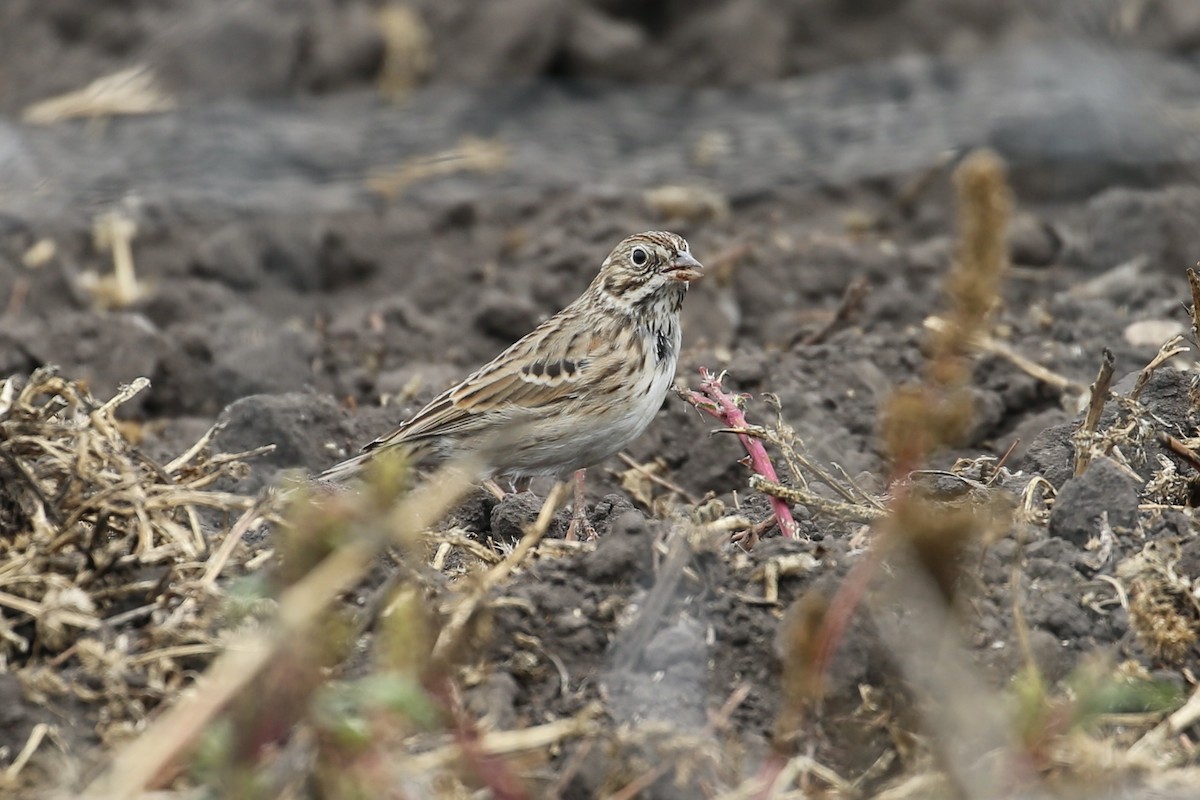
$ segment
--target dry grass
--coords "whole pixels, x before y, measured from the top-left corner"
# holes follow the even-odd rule
[[[115,413],[149,383],[141,378],[103,404],[93,400],[82,386],[45,367],[22,382],[12,378],[0,385],[0,528],[7,533],[0,539],[0,657],[19,680],[27,700],[51,708],[73,706],[105,745],[120,742],[142,726],[150,709],[185,686],[192,668],[223,646],[212,546],[220,541],[225,526],[213,527],[214,518],[242,513],[247,524],[259,511],[253,499],[212,490],[217,479],[241,471],[243,459],[256,454],[214,454],[205,439],[165,466],[150,461],[131,443]],[[245,546],[221,554],[221,568],[239,573],[257,553]],[[29,742],[67,746],[68,737],[54,725],[34,727]],[[4,777],[10,787],[22,786],[27,762],[16,761]],[[46,777],[31,769],[28,778]]]
[[[510,155],[508,146],[501,142],[473,137],[465,137],[457,146],[432,154],[410,158],[394,167],[375,170],[367,179],[366,186],[369,191],[382,197],[390,199],[401,195],[413,185],[462,172],[494,173],[503,170],[509,163]]]
[[[22,114],[23,121],[32,124],[47,125],[70,119],[92,119],[126,115],[157,113],[173,109],[176,105],[175,99],[165,90],[147,66],[135,66],[97,79],[83,88],[35,103],[27,107]]]

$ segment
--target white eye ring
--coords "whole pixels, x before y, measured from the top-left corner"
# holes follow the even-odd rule
[[[640,246],[632,249],[631,254],[631,260],[634,265],[639,266],[643,266],[649,261],[649,256],[646,250]]]

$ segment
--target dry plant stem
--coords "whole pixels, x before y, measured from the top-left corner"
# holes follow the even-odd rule
[[[827,784],[836,791],[846,796],[855,796],[855,787],[832,769],[816,761],[809,755],[802,754],[793,757],[783,764],[770,785],[766,786],[760,796],[766,800],[770,800],[786,796],[782,793],[800,776],[811,775]],[[802,794],[798,796],[807,798],[808,794]]]
[[[1079,476],[1087,469],[1092,457],[1092,443],[1103,409],[1109,398],[1114,368],[1114,357],[1111,351],[1105,348],[1100,369],[1095,380],[1090,387],[1091,394],[1085,420],[1076,437],[1076,451],[1074,467],[1074,475]]]
[[[6,607],[25,614],[36,620],[42,617],[46,612],[45,606],[40,603],[5,592],[0,591],[0,607]],[[85,629],[94,629],[100,625],[100,621],[92,616],[66,610],[60,610],[55,613],[57,618],[66,624]]]
[[[458,146],[429,155],[412,157],[393,168],[374,172],[366,181],[367,189],[385,198],[398,197],[413,185],[428,180],[462,172],[492,173],[504,169],[509,160],[510,150],[508,146],[496,140],[481,139],[476,137],[464,137]]]
[[[1200,471],[1200,454],[1198,454],[1182,442],[1172,435],[1160,432],[1157,437],[1158,442],[1176,455],[1183,459],[1195,470]]]
[[[1200,274],[1195,269],[1189,268],[1187,274],[1190,289],[1193,302],[1191,312],[1191,330],[1194,343],[1200,344]]]
[[[1140,372],[1134,387],[1127,397],[1132,400],[1138,400],[1156,370],[1172,358],[1190,349],[1182,344],[1184,338],[1180,335],[1176,335],[1161,346],[1157,354]]]
[[[1171,755],[1164,752],[1168,742],[1177,738],[1200,719],[1200,689],[1197,689],[1182,706],[1136,742],[1131,749],[1131,755],[1152,755],[1164,766],[1180,762],[1180,754]]]
[[[955,611],[918,560],[917,551],[893,535],[893,555],[888,560],[890,580],[866,602],[869,609],[883,612],[874,618],[882,641],[910,687],[920,696],[932,699],[922,710],[922,725],[928,732],[942,768],[955,787],[955,796],[969,799],[1002,797],[1003,784],[1036,786],[1036,777],[1024,759],[1010,755],[1020,752],[999,694],[990,690],[976,668],[961,628],[954,620]],[[905,620],[897,626],[888,611],[902,604],[905,610]],[[1005,767],[1003,774],[996,772],[988,763],[999,756]]]
[[[798,503],[818,512],[827,514],[840,519],[863,522],[870,522],[887,516],[887,511],[873,507],[836,501],[821,497],[807,490],[772,482],[759,475],[752,475],[749,482],[750,487],[769,496],[779,498],[791,503]]]
[[[585,735],[593,729],[595,719],[599,712],[597,706],[587,706],[576,716],[528,728],[516,730],[486,732],[479,736],[476,745],[481,752],[489,756],[496,756],[534,750],[541,750],[566,739]],[[411,757],[403,762],[406,769],[410,774],[425,774],[455,763],[461,755],[461,749],[457,743]]]
[[[31,732],[22,750],[5,771],[0,785],[7,784],[11,786],[15,784],[20,774],[34,754],[47,734],[52,730],[48,723],[38,723]]]
[[[132,241],[136,233],[136,227],[132,220],[116,212],[105,215],[97,221],[97,240],[105,243],[111,248],[116,289],[115,300],[119,308],[133,303],[138,297],[141,291],[137,282],[132,253]]]
[[[680,496],[691,505],[698,505],[700,500],[676,483],[656,474],[644,465],[640,464],[625,452],[616,454],[621,461],[653,483]]]
[[[1028,358],[986,333],[978,332],[970,338],[969,342],[974,349],[1003,358],[1032,377],[1065,393],[1080,394],[1085,390],[1082,385]],[[923,324],[925,328],[935,333],[945,330],[949,323],[941,317],[934,316],[926,319]]]
[[[441,662],[455,649],[470,620],[489,591],[508,577],[525,559],[546,534],[557,510],[565,502],[569,489],[566,483],[557,483],[544,502],[537,518],[531,529],[527,530],[517,545],[506,558],[487,572],[479,583],[474,594],[456,606],[450,618],[441,631],[433,648],[432,657],[434,661]]]
[[[388,516],[385,524],[377,528],[390,532],[390,538],[358,539],[332,553],[280,596],[278,622],[273,630],[256,632],[233,644],[214,661],[200,681],[200,690],[186,696],[117,754],[109,771],[91,784],[82,796],[92,798],[127,798],[160,786],[172,777],[180,758],[193,747],[199,735],[256,677],[287,642],[304,637],[338,595],[365,573],[375,555],[391,541],[405,542],[436,521],[446,509],[469,491],[471,468],[451,463],[434,474],[423,486],[406,497]]]
[[[498,564],[505,557],[473,538],[470,532],[462,528],[453,528],[436,535],[440,541],[438,554],[442,553],[441,547],[457,547],[469,553],[480,561],[490,565]]]
[[[564,791],[574,781],[575,777],[582,768],[596,743],[596,739],[587,739],[582,741],[557,775],[554,785],[549,789],[546,795],[547,800],[562,800]]]
[[[232,528],[225,536],[218,550],[214,552],[207,562],[205,573],[201,581],[203,585],[213,586],[236,548],[246,533],[258,525],[262,520],[264,501],[260,500],[243,512]]]
[[[721,385],[723,375],[714,375],[705,368],[701,368],[701,388],[699,392],[686,390],[681,393],[682,398],[697,408],[724,422],[729,428],[740,429],[749,427],[744,414],[731,396],[726,393]],[[738,438],[749,455],[752,469],[772,484],[780,484],[773,465],[761,441],[743,433],[737,433]],[[769,501],[784,536],[791,538],[796,536],[796,527],[789,505],[779,498],[768,496]]]
[[[800,340],[799,344],[803,346],[815,345],[822,342],[843,323],[847,321],[858,312],[870,289],[870,285],[866,278],[861,276],[851,281],[844,293],[839,306],[826,324],[817,330]]]
[[[879,566],[902,532],[890,521],[905,519],[907,504],[914,502],[904,478],[928,459],[933,449],[946,442],[946,429],[964,422],[961,402],[970,383],[969,350],[986,340],[986,328],[992,308],[999,301],[1001,281],[1007,262],[1007,229],[1012,208],[1002,163],[995,155],[984,152],[967,157],[955,174],[960,206],[960,230],[957,262],[946,279],[946,290],[951,306],[946,318],[937,320],[929,359],[923,371],[922,385],[907,397],[898,392],[892,399],[893,410],[898,416],[889,445],[893,457],[892,496],[888,521],[864,558],[854,565],[831,600],[819,632],[814,663],[806,666],[822,676],[827,673],[837,649]]]

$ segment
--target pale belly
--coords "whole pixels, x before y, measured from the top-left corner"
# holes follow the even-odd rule
[[[645,431],[661,407],[674,378],[676,359],[672,358],[646,377],[625,402],[616,402],[598,415],[583,415],[576,409],[548,419],[515,423],[508,432],[494,458],[498,474],[513,478],[547,476],[564,477],[573,471],[599,463],[626,447]]]

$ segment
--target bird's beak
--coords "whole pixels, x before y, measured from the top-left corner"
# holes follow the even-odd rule
[[[689,252],[679,252],[665,273],[672,279],[686,282],[703,278],[703,267]]]

